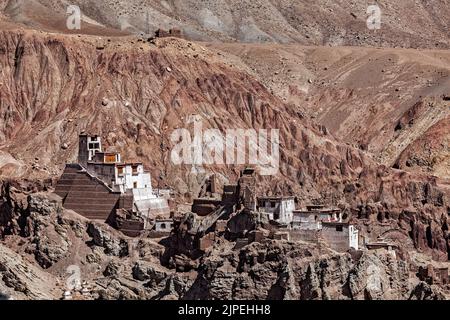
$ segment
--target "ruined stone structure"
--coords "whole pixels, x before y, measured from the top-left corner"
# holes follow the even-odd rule
[[[79,134],[79,142],[78,163],[86,168],[88,162],[93,160],[97,152],[101,152],[102,149],[101,140],[98,136],[94,135],[95,136],[90,136],[83,134]],[[120,161],[120,159],[117,160]]]
[[[359,233],[355,226],[348,223],[338,222],[323,222],[322,225],[321,236],[331,248],[339,252],[344,252],[352,248],[358,251],[359,247]]]
[[[173,37],[182,38],[184,37],[183,34],[182,30],[181,30],[177,28],[172,28],[167,31],[168,30],[160,29],[156,30],[155,35],[156,38]]]
[[[154,230],[157,232],[168,233],[170,233],[173,227],[173,219],[156,219],[155,222],[155,226]]]
[[[55,192],[63,198],[63,204],[66,208],[71,209],[90,219],[97,219],[107,221],[130,235],[137,235],[140,230],[147,229],[152,226],[151,222],[158,215],[170,215],[170,210],[166,199],[153,192],[150,173],[145,171],[142,163],[122,163],[120,153],[114,152],[103,152],[101,141],[100,137],[81,134],[79,138],[78,164],[67,164],[63,174],[57,184]]]
[[[206,193],[211,197],[206,197],[194,199],[191,211],[193,214],[189,220],[183,223],[190,225],[185,225],[181,228],[187,228],[194,247],[198,250],[204,251],[211,247],[215,240],[215,233],[224,233],[227,228],[227,222],[232,214],[236,214],[237,212],[248,213],[256,210],[256,178],[254,169],[247,168],[241,171],[241,175],[237,184],[229,184],[223,186],[221,195],[216,193],[219,188],[215,179],[214,175],[210,177],[209,184],[206,189]]]
[[[292,229],[299,230],[318,230],[322,229],[322,221],[331,222],[342,222],[342,214],[340,210],[336,208],[327,209],[322,206],[315,206],[311,205],[306,207],[306,209],[298,210],[294,210],[293,212]]]
[[[417,274],[420,280],[424,281],[430,285],[438,284],[441,285],[446,285],[450,283],[449,271],[449,267],[445,267],[437,268],[439,267],[434,267],[430,264],[425,267],[419,267],[418,274]]]
[[[290,240],[293,241],[302,241],[314,243],[318,243],[320,241],[321,237],[321,230],[317,230],[309,229],[311,230],[305,229],[301,229],[303,230],[289,230]]]
[[[293,220],[293,212],[295,209],[295,204],[294,197],[258,197],[258,211],[262,212],[268,215],[269,220],[272,220],[285,225],[290,225]]]
[[[207,197],[194,199],[192,207],[193,220],[188,227],[189,232],[195,239],[196,247],[203,252],[213,245],[218,224],[222,226],[221,232],[227,231],[230,237],[237,240],[246,238],[249,242],[260,242],[266,238],[282,240],[315,242],[324,241],[333,249],[343,253],[351,248],[359,250],[359,232],[353,224],[343,222],[342,211],[337,208],[326,208],[320,205],[308,205],[305,209],[295,210],[295,196],[256,196],[256,174],[254,169],[248,167],[242,171],[237,185],[224,185],[221,199],[218,194],[212,192],[211,183],[212,179],[208,180],[209,185],[205,188]],[[266,229],[257,229],[255,219],[262,223]]]
[[[222,200],[213,198],[197,198],[193,200],[192,211],[193,212],[200,216],[206,216],[212,213],[222,202]]]
[[[239,189],[239,198],[240,202],[245,210],[252,211],[256,211],[257,204],[256,197],[256,171],[252,168],[247,168],[242,170],[238,185]]]

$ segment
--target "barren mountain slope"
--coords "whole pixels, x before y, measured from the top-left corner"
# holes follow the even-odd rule
[[[448,91],[450,58],[447,51],[428,51],[354,48],[300,47],[296,45],[221,44],[214,42],[213,46],[239,57],[231,62],[238,65],[242,59],[246,73],[250,72],[275,93],[315,117],[339,138],[374,155],[376,160],[384,164],[408,170],[420,171],[447,178],[448,148],[434,148],[429,161],[420,161],[415,165],[408,165],[411,161],[399,161],[400,154],[418,139],[446,140],[449,134],[446,128],[439,129],[441,136],[426,137],[428,130],[435,125],[439,126],[449,115]],[[181,27],[194,39],[216,39],[228,41],[298,42],[308,44],[405,46],[410,47],[435,47],[436,42],[449,40],[448,27],[442,18],[450,6],[444,1],[420,3],[400,2],[385,5],[382,30],[362,36],[368,31],[364,24],[365,16],[355,18],[345,12],[363,12],[367,4],[342,2],[309,4],[282,2],[269,3],[217,2],[212,1],[204,4],[186,1],[142,1],[138,3],[110,1],[78,1],[84,12],[82,30],[68,30],[65,26],[67,2],[43,0],[39,1],[2,1],[0,5],[8,18],[3,19],[24,23],[29,26],[62,32],[95,34],[107,36],[116,36],[128,32],[152,32],[159,27]],[[414,121],[402,126],[401,119],[414,113]],[[309,25],[311,34],[299,26],[311,19],[317,20]],[[349,30],[356,26],[360,32],[349,37]],[[242,16],[253,21],[251,27],[242,22]],[[10,155],[0,152],[0,157],[6,159]],[[422,32],[417,37],[416,28],[421,28]],[[260,37],[260,30],[270,36]],[[407,19],[408,15],[422,19]],[[297,9],[301,13],[293,17]],[[413,40],[410,34],[416,34]]]
[[[297,0],[228,0],[224,1],[210,0],[201,2],[194,0],[131,0],[127,1],[107,0],[84,0],[66,1],[44,0],[0,0],[0,8],[9,3],[6,12],[13,20],[39,28],[64,32],[69,32],[61,21],[67,10],[67,6],[75,4],[80,6],[85,17],[86,29],[82,28],[81,33],[94,33],[91,27],[93,23],[130,32],[152,32],[159,28],[177,27],[182,29],[188,37],[198,40],[217,40],[224,41],[298,43],[309,45],[361,45],[395,47],[449,47],[449,39],[448,16],[450,16],[450,4],[448,0],[419,1],[415,0],[392,1],[379,3],[382,13],[382,29],[375,32],[367,28],[366,21],[369,16],[366,12],[372,1],[326,0],[313,1]]]
[[[401,154],[396,162],[396,166],[401,169],[406,168],[432,168],[435,175],[442,177],[450,177],[450,117],[448,116],[428,129],[425,133],[406,148]]]
[[[395,165],[400,154],[416,141],[423,139],[435,145],[429,157],[429,161],[420,161],[409,167],[402,162],[401,169],[419,170],[445,178],[450,178],[447,170],[449,149],[447,141],[450,135],[448,120],[450,116],[450,52],[445,50],[378,49],[349,47],[332,48],[322,47],[306,47],[294,45],[228,44],[207,44],[208,48],[224,53],[226,58],[255,76],[268,88],[285,101],[295,104],[329,129],[337,137],[357,147],[368,151],[377,160],[389,166]],[[431,127],[436,127],[433,134],[429,135]],[[425,152],[412,148],[418,152]]]
[[[366,1],[202,1],[112,1],[0,0],[0,181],[0,298],[59,298],[67,284],[67,268],[76,265],[91,286],[91,299],[366,299],[446,298],[440,287],[419,282],[414,268],[419,265],[447,265],[450,254],[450,213],[449,156],[449,52],[435,49],[449,46],[447,19],[450,8],[448,1],[399,1],[383,5],[385,26],[374,34],[365,27]],[[222,236],[216,238],[213,248],[195,261],[175,249],[177,233],[160,242],[145,237],[129,238],[102,222],[88,220],[61,207],[61,199],[51,192],[66,163],[76,161],[79,132],[100,134],[105,148],[120,151],[124,160],[142,161],[152,174],[154,186],[174,189],[176,202],[186,208],[212,172],[223,182],[235,182],[243,165],[177,165],[170,159],[175,142],[170,138],[176,129],[187,128],[193,137],[193,117],[200,120],[204,129],[278,129],[280,134],[280,171],[275,176],[258,176],[258,194],[296,196],[301,205],[313,203],[337,206],[367,241],[392,241],[399,246],[398,255],[375,252],[337,254],[324,246],[273,240],[251,244],[239,250]],[[127,34],[151,31],[158,28],[181,27],[189,37],[207,41],[195,42],[172,38],[148,40]],[[296,44],[216,43],[216,39],[229,41],[270,42],[311,44],[427,47],[433,50],[321,46],[307,47]],[[82,31],[67,31],[65,25],[67,4],[80,4],[84,13]],[[374,287],[373,274],[380,285]]]
[[[61,1],[57,1],[51,6],[43,5],[37,1],[29,0],[0,0],[0,21],[3,21],[2,28],[11,28],[15,29],[19,26],[26,26],[24,27],[56,32],[73,33],[79,33],[79,30],[71,30],[67,28],[67,22],[68,14],[66,14],[67,9],[70,4]],[[108,36],[121,36],[129,34],[129,32],[107,27],[91,19],[83,14],[82,19],[83,33],[90,34]]]
[[[224,182],[235,179],[241,166],[204,166],[205,172],[192,171],[191,165],[175,165],[169,157],[174,146],[171,136],[176,128],[192,129],[193,125],[188,120],[193,114],[201,118],[204,128],[215,128],[223,132],[231,128],[280,129],[280,172],[276,176],[261,178],[259,191],[263,194],[295,194],[303,204],[316,201],[353,208],[353,217],[362,221],[384,222],[384,228],[400,227],[411,240],[411,244],[438,259],[447,259],[449,245],[447,219],[448,200],[437,179],[409,174],[377,165],[365,152],[340,143],[323,126],[313,123],[293,105],[286,104],[271,93],[256,79],[232,65],[229,61],[197,44],[177,39],[162,39],[153,44],[130,38],[107,38],[52,35],[28,31],[0,33],[0,65],[2,76],[0,107],[0,150],[1,154],[0,173],[1,177],[26,178],[58,178],[65,163],[76,159],[78,134],[83,130],[101,135],[107,147],[116,147],[127,160],[142,160],[151,171],[156,186],[162,183],[174,189],[179,197],[189,200],[197,195],[206,176],[215,171]]]

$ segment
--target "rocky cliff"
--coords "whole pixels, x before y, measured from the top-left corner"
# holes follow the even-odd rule
[[[89,221],[72,212],[61,209],[59,198],[45,192],[24,191],[9,185],[9,195],[3,191],[2,199],[13,205],[23,203],[25,211],[9,206],[1,208],[2,226],[7,221],[14,226],[22,219],[26,219],[27,231],[21,234],[3,231],[0,247],[0,298],[27,299],[60,299],[68,288],[75,269],[79,280],[90,290],[81,297],[85,299],[306,299],[447,299],[449,292],[445,286],[431,285],[420,281],[410,268],[415,266],[414,260],[406,260],[392,252],[360,252],[336,253],[322,244],[268,240],[261,243],[253,243],[240,249],[234,249],[234,244],[220,237],[211,249],[194,261],[182,255],[172,256],[179,268],[168,268],[163,261],[164,253],[169,249],[168,242],[144,238],[130,239],[103,223]],[[179,269],[182,265],[191,267]]]

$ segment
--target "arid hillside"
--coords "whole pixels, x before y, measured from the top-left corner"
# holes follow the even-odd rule
[[[402,228],[411,240],[411,244],[440,260],[448,258],[448,191],[439,179],[422,175],[411,174],[377,164],[366,151],[342,143],[330,134],[328,128],[313,121],[295,105],[285,103],[237,64],[199,44],[183,40],[167,38],[148,43],[133,37],[111,38],[85,37],[45,34],[33,31],[0,32],[0,66],[2,74],[0,109],[0,150],[1,154],[0,171],[1,178],[58,178],[65,164],[76,159],[78,148],[78,134],[83,131],[100,134],[107,146],[117,148],[126,160],[142,160],[152,173],[154,185],[173,188],[180,201],[188,201],[197,196],[205,179],[214,171],[223,182],[235,180],[241,166],[206,165],[202,168],[175,164],[171,159],[171,152],[174,146],[171,136],[175,129],[186,128],[192,133],[193,124],[188,122],[193,114],[201,119],[204,128],[214,128],[223,132],[232,128],[276,129],[280,131],[280,170],[276,176],[260,177],[260,194],[293,194],[303,203],[317,202],[337,205],[351,210],[353,218]]]
[[[87,299],[448,299],[450,286],[437,285],[420,275],[419,267],[436,268],[448,266],[450,251],[450,52],[448,21],[450,6],[448,0],[416,1],[404,0],[381,3],[383,28],[373,32],[366,27],[368,1],[247,0],[243,1],[147,0],[114,1],[110,0],[0,0],[0,298],[33,299],[60,299],[67,286],[67,270],[77,265],[84,278]],[[195,215],[189,212],[193,198],[206,195],[212,173],[219,188],[226,183],[236,183],[242,168],[246,167],[251,147],[239,141],[236,149],[247,152],[246,164],[177,164],[172,157],[178,141],[172,137],[180,130],[204,149],[220,145],[220,135],[230,130],[279,130],[278,171],[271,176],[257,175],[256,196],[294,195],[297,208],[313,204],[339,208],[345,221],[356,227],[365,245],[385,240],[396,253],[377,250],[335,252],[322,241],[313,244],[273,237],[241,247],[224,232],[242,223],[236,238],[261,225],[260,212],[250,215],[244,210],[230,217],[223,232],[217,228],[212,246],[200,255],[190,255],[188,248],[195,241],[186,226],[195,222]],[[120,151],[123,161],[141,161],[152,176],[152,187],[172,189],[173,229],[165,238],[151,238],[148,230],[131,239],[102,221],[91,221],[63,207],[63,200],[52,191],[66,164],[77,161],[79,133],[99,134],[105,150]],[[80,5],[83,14],[81,31],[66,29],[67,5]],[[180,28],[186,38],[152,37],[156,29]],[[208,129],[215,130],[211,141],[199,134]],[[203,156],[195,147],[188,149],[196,160]],[[266,231],[273,230],[271,220]]]
[[[446,19],[450,5],[445,1],[419,2],[403,1],[381,4],[383,19],[382,30],[368,31],[366,24],[368,3],[344,1],[319,1],[312,4],[301,1],[210,1],[200,4],[194,1],[73,1],[82,8],[83,21],[81,30],[66,30],[67,4],[61,1],[39,0],[27,1],[5,0],[0,2],[5,27],[14,28],[18,25],[55,32],[88,34],[113,37],[134,33],[152,33],[158,28],[181,28],[188,38],[207,41],[204,45],[222,55],[221,59],[254,76],[270,91],[324,125],[336,137],[369,153],[377,161],[388,166],[435,175],[445,179],[449,178],[450,156],[447,142],[450,130],[446,125],[450,110],[449,106],[450,56],[448,51],[434,48],[448,48],[449,31]],[[433,50],[400,49],[397,47],[416,48],[433,48]],[[360,46],[381,46],[389,48],[361,48]],[[421,17],[409,20],[410,16]]]
[[[386,165],[408,170],[423,172],[445,178],[450,178],[450,153],[449,149],[450,129],[448,122],[450,115],[450,52],[446,50],[385,49],[346,47],[333,48],[325,47],[308,47],[295,45],[229,44],[207,43],[207,47],[218,52],[257,78],[268,88],[285,102],[291,103],[328,128],[333,135],[346,142],[371,154],[374,159]]]
[[[333,2],[320,1],[312,5],[296,1],[263,1],[250,3],[239,1],[212,1],[200,4],[188,1],[141,1],[137,2],[99,1],[74,1],[83,10],[82,30],[66,30],[67,4],[59,1],[42,0],[26,1],[0,1],[6,26],[22,25],[33,28],[66,33],[81,33],[115,37],[132,33],[152,33],[158,28],[180,28],[191,39],[213,41],[204,45],[231,54],[222,59],[240,66],[255,77],[275,94],[315,118],[338,138],[373,155],[376,160],[388,166],[425,173],[448,179],[449,151],[445,144],[449,134],[449,128],[435,128],[445,125],[449,115],[449,76],[450,56],[446,50],[422,50],[392,49],[396,47],[419,48],[446,48],[449,37],[445,17],[450,6],[444,2],[427,3],[408,1],[382,5],[383,28],[376,31],[368,30],[365,24],[367,3]],[[340,47],[344,45],[391,47],[383,50],[353,47]],[[412,147],[420,140],[427,141],[432,147]],[[246,42],[292,43],[283,45],[269,44],[250,44]],[[298,44],[317,45],[322,47],[299,46]],[[240,42],[231,45],[222,42]],[[421,19],[408,19],[410,15]],[[429,130],[435,127],[432,135]],[[420,34],[414,31],[422,29]]]
[[[187,0],[131,0],[127,1],[107,0],[78,0],[70,1],[40,0],[0,0],[0,8],[4,7],[5,14],[14,21],[36,28],[61,32],[70,32],[65,27],[65,17],[68,5],[79,5],[83,13],[84,29],[76,32],[87,33],[99,33],[98,27],[104,27],[107,33],[111,28],[134,33],[152,33],[159,28],[181,28],[190,39],[209,41],[299,43],[305,45],[322,45],[341,46],[346,45],[420,48],[448,48],[450,44],[448,21],[450,14],[450,4],[448,0],[414,1],[408,0],[380,2],[382,29],[374,31],[367,28],[367,8],[373,1],[325,0],[314,1],[296,0],[228,0],[224,1],[212,0],[205,1]]]

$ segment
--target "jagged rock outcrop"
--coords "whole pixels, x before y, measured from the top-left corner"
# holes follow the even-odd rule
[[[200,299],[348,299],[405,299],[410,291],[408,282],[409,278],[409,271],[406,263],[388,254],[372,253],[364,253],[355,262],[349,253],[341,254],[333,253],[325,248],[319,248],[305,244],[272,241],[263,244],[255,243],[248,246],[237,252],[227,252],[223,253],[213,252],[203,258],[196,281],[185,297]]]
[[[176,273],[172,270],[156,266],[151,263],[137,261],[131,271],[135,282],[125,280],[127,273],[115,274],[112,287],[100,289],[100,297],[111,298],[192,299],[301,299],[305,300],[316,299],[406,299],[412,297],[425,297],[444,298],[444,295],[431,295],[430,290],[417,287],[410,287],[408,264],[389,253],[365,253],[355,258],[348,253],[338,254],[327,249],[305,244],[272,241],[263,244],[255,243],[237,251],[216,250],[203,257],[198,269],[196,279],[192,278],[193,273]]]
[[[421,281],[420,283],[415,286],[410,295],[409,300],[445,300],[446,298],[441,289],[438,287],[434,285],[430,285],[425,282]]]
[[[401,255],[395,255],[391,252],[360,252],[338,253],[332,251],[323,244],[313,244],[272,240],[251,244],[239,249],[234,249],[234,243],[219,236],[211,248],[194,259],[180,252],[169,257],[165,256],[172,245],[177,243],[166,239],[159,243],[147,238],[134,239],[128,238],[104,223],[88,221],[82,217],[60,208],[59,202],[51,196],[41,192],[26,195],[27,203],[23,212],[27,212],[27,233],[6,235],[0,247],[0,293],[19,299],[61,298],[66,289],[67,267],[79,268],[82,280],[90,282],[90,299],[408,299],[442,299],[447,297],[444,288],[436,285],[430,286],[420,282],[409,270],[409,262]],[[5,244],[14,247],[16,252],[6,248]],[[16,199],[20,192],[15,190]],[[25,258],[27,252],[32,255]]]
[[[363,254],[359,259],[350,273],[348,281],[350,294],[353,299],[365,299],[369,300],[378,299],[404,299],[410,290],[409,285],[409,271],[408,262],[396,258],[394,254],[381,254],[383,255],[369,254]]]
[[[421,171],[427,173],[431,173],[436,176],[448,178],[450,175],[450,152],[447,147],[450,143],[450,134],[448,133],[450,125],[450,115],[447,115],[446,117],[438,121],[424,132],[423,135],[418,138],[414,141],[406,148],[401,153],[395,161],[395,166],[404,170],[412,170]],[[448,111],[448,102],[446,106]]]
[[[62,205],[55,200],[52,201],[43,196],[34,196],[30,195],[28,198],[28,210],[29,214],[27,219],[27,223],[31,242],[26,251],[34,254],[37,261],[43,268],[47,268],[64,258],[67,254],[72,244],[67,234],[68,230],[70,230],[70,226],[58,222],[57,218],[62,212]]]
[[[104,253],[110,255],[121,257],[127,256],[129,252],[129,248],[128,243],[124,238],[120,238],[112,228],[108,226],[103,223],[93,222],[89,222],[87,230],[88,235],[92,237],[92,244],[99,247],[104,248]],[[107,231],[109,228],[109,232]]]
[[[7,248],[2,244],[0,244],[0,294],[10,299],[58,299],[59,290],[56,290],[57,284],[54,277],[42,271],[39,267],[35,266],[21,257],[20,255]]]
[[[69,239],[67,232],[72,227],[64,224],[63,220],[57,220],[63,209],[60,201],[54,197],[45,196],[42,194],[34,194],[20,190],[15,187],[13,182],[7,182],[3,184],[1,196],[4,202],[1,206],[0,215],[0,224],[1,236],[16,235],[23,237],[28,238],[29,242],[25,250],[26,252],[34,255],[37,262],[44,268],[48,268],[66,256],[72,243]]]

